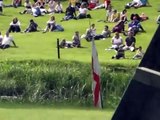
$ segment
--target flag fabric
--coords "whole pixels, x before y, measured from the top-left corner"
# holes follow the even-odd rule
[[[101,93],[101,88],[100,81],[101,83],[100,78],[100,66],[99,64],[97,51],[95,45],[94,40],[92,40],[92,71],[93,83],[92,85],[93,89],[92,87],[93,92],[93,96],[94,106],[100,108],[102,108]]]

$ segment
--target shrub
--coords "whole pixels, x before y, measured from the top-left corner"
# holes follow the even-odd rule
[[[59,103],[60,102],[74,103],[79,105],[92,106],[92,92],[91,88],[92,84],[91,75],[91,66],[90,64],[72,61],[62,61],[40,60],[29,60],[27,61],[16,61],[18,62],[9,61],[1,62],[0,67],[0,96],[17,96],[21,102],[25,101],[32,102],[44,102],[51,101]],[[101,68],[101,80],[102,90],[104,105],[105,106],[115,107],[120,99],[129,81],[129,79],[132,75],[135,68],[135,66],[129,66],[131,67],[115,64],[111,66],[102,63]]]

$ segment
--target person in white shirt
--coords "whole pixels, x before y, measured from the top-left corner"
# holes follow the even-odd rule
[[[9,35],[9,31],[7,31],[5,36],[4,37],[2,41],[2,43],[0,47],[1,49],[5,49],[10,47],[12,42],[15,48],[16,47],[17,47],[13,39],[14,38]]]
[[[45,33],[48,31],[50,31],[50,32],[56,29],[56,25],[55,16],[51,16],[50,20],[47,21],[47,25],[44,31],[42,32]]]
[[[31,7],[32,13],[32,15],[35,17],[41,16],[42,14],[39,6],[37,6],[34,4],[32,4],[32,9]]]
[[[52,13],[55,12],[56,3],[55,0],[50,0],[48,4],[49,10],[48,8],[48,13]]]
[[[87,9],[85,4],[81,4],[80,8],[79,9],[79,13],[77,17],[77,19],[90,18],[91,18],[90,14],[88,14],[88,9]]]
[[[11,32],[21,32],[20,25],[21,25],[17,17],[15,17],[10,24],[10,26],[8,31]]]
[[[55,13],[63,13],[64,11],[63,12],[63,7],[61,3],[60,2],[59,0],[57,4],[55,7]]]
[[[86,29],[86,33],[81,36],[81,38],[84,38],[88,41],[92,41],[92,40],[96,35],[96,29],[95,24],[91,24],[89,28]]]
[[[28,14],[32,12],[31,8],[32,6],[32,2],[31,4],[30,0],[25,0],[25,1],[24,5],[25,9],[22,13],[21,11],[20,14],[24,14],[27,13]]]
[[[117,33],[116,31],[115,36],[112,37],[112,45],[111,49],[116,49],[123,45],[123,40],[121,36],[120,36],[118,32]]]

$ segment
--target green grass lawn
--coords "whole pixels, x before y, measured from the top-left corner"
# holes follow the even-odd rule
[[[88,28],[89,22],[96,23],[97,33],[101,33],[104,25],[108,25],[111,29],[115,23],[110,23],[96,22],[101,19],[104,19],[106,14],[104,9],[99,9],[101,10],[89,11],[93,19],[77,20],[72,20],[64,22],[59,22],[65,14],[55,14],[57,23],[62,25],[66,30],[63,32],[52,32],[43,34],[42,32],[30,33],[25,34],[23,33],[12,33],[18,48],[11,48],[4,50],[0,50],[0,61],[11,60],[16,60],[18,61],[30,59],[34,60],[38,60],[40,59],[45,60],[52,59],[56,60],[57,58],[56,40],[58,39],[66,38],[67,40],[71,40],[72,36],[76,30],[80,31],[81,35],[85,33],[86,28]],[[89,108],[88,109],[80,108],[79,109],[71,108],[49,106],[49,107],[42,106],[22,105],[18,105],[8,104],[2,103],[4,104],[0,104],[0,120],[110,120],[114,110],[97,110]],[[159,4],[159,0],[150,0],[151,7],[145,7],[138,9],[128,9],[128,17],[132,13],[140,13],[144,12],[145,14],[149,16],[149,20],[142,23],[143,26],[147,33],[141,33],[136,36],[137,42],[137,46],[141,45],[145,51],[148,45],[152,38],[157,28],[156,19],[158,15],[157,9]],[[18,17],[22,25],[21,26],[22,30],[25,30],[28,25],[30,19],[34,19],[39,25],[42,29],[45,28],[46,22],[50,17],[50,15],[46,15],[41,17],[36,18],[30,15],[20,15],[19,12],[23,10],[23,6],[19,8],[4,8],[4,15],[0,15],[0,30],[2,33],[4,35],[9,26],[9,24],[14,17]],[[129,59],[119,60],[112,60],[110,57],[116,53],[113,51],[105,51],[104,49],[111,46],[111,38],[104,40],[96,41],[96,44],[99,56],[99,61],[104,63],[113,64],[111,63],[129,64],[127,65],[134,64],[138,64],[140,60],[131,60],[132,56],[136,53],[132,53],[129,51],[126,52],[126,57]],[[91,62],[91,43],[85,41],[87,40],[82,40],[82,46],[85,48],[61,49],[61,60],[68,60],[72,61],[72,60],[84,62]],[[112,0],[112,4],[114,8],[120,11],[124,8],[124,4],[131,0]],[[9,3],[11,0],[5,0],[4,3]],[[63,5],[66,6],[67,2],[63,2]],[[126,37],[122,35],[123,39]]]
[[[30,33],[25,34],[21,33],[12,33],[13,38],[14,36],[15,41],[19,48],[12,48],[5,50],[0,50],[0,55],[1,61],[6,60],[14,60],[37,59],[57,59],[57,55],[56,42],[58,37],[60,39],[65,38],[70,41],[74,33],[74,31],[79,30],[81,35],[84,34],[86,29],[89,25],[89,21],[96,24],[97,33],[101,33],[104,25],[108,25],[111,29],[115,23],[110,23],[96,22],[99,20],[105,18],[106,13],[104,9],[97,10],[89,11],[93,19],[76,20],[72,20],[64,22],[59,22],[65,14],[55,14],[56,19],[57,23],[62,25],[65,29],[65,32],[52,32],[43,34],[42,32]],[[149,20],[142,22],[143,27],[148,32],[144,33],[141,33],[136,36],[137,41],[136,46],[142,46],[145,51],[154,33],[157,28],[156,19],[159,13],[157,11],[159,1],[155,0],[150,0],[151,7],[145,7],[138,9],[133,8],[128,10],[128,19],[131,13],[140,13],[144,12],[145,14],[149,16]],[[0,17],[0,30],[4,35],[9,26],[9,24],[14,17],[18,17],[22,25],[21,26],[22,30],[25,30],[28,25],[30,19],[34,19],[39,25],[43,29],[45,28],[46,22],[50,17],[50,15],[46,15],[41,17],[36,18],[30,15],[20,15],[19,12],[25,8],[22,7],[18,8],[4,8],[4,15]],[[91,54],[91,46],[90,42],[86,42],[83,38],[82,42],[82,46],[85,48],[61,49],[61,60],[73,60],[86,62],[90,62]],[[129,51],[126,52],[126,57],[130,59],[115,61],[116,60],[111,60],[111,56],[116,53],[113,51],[105,51],[104,49],[111,46],[111,38],[104,40],[96,41],[96,44],[99,55],[99,60],[102,62],[116,63],[120,63],[137,64],[139,61],[130,60],[135,53],[132,53]],[[120,11],[124,8],[124,4],[131,0],[112,0],[112,4],[114,8]],[[63,2],[64,8],[65,8],[68,2]],[[7,0],[6,3],[9,3],[9,0]],[[123,39],[126,37],[122,35]],[[127,25],[126,28],[127,30]]]
[[[110,120],[113,113],[113,110],[99,110],[86,108],[75,108],[61,107],[57,107],[50,105],[51,106],[33,105],[26,105],[8,104],[1,104],[0,111],[0,119],[3,120]]]

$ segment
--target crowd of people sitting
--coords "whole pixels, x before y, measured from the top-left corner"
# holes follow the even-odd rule
[[[75,47],[79,48],[82,47],[81,42],[82,38],[89,42],[93,40],[100,40],[111,39],[111,47],[106,49],[112,49],[116,50],[116,54],[111,58],[115,58],[117,59],[121,58],[125,58],[125,56],[124,51],[129,50],[133,52],[136,51],[142,51],[142,46],[141,46],[137,48],[136,45],[136,35],[140,32],[146,32],[141,23],[144,21],[149,19],[149,17],[143,13],[142,14],[132,13],[129,17],[127,14],[127,9],[131,8],[132,7],[137,8],[145,6],[150,5],[148,1],[146,0],[133,0],[129,3],[126,3],[125,7],[120,13],[118,10],[114,9],[112,5],[111,0],[106,0],[101,4],[99,0],[69,0],[69,3],[65,10],[60,0],[34,0],[34,4],[29,0],[25,0],[23,3],[22,0],[13,0],[11,4],[9,5],[5,5],[2,0],[0,0],[0,12],[2,15],[3,11],[3,7],[14,7],[16,8],[23,5],[24,6],[24,10],[18,13],[22,14],[30,14],[34,16],[35,17],[42,16],[46,14],[52,14],[56,13],[60,14],[64,14],[64,16],[61,20],[61,22],[63,21],[67,21],[71,19],[75,19],[75,20],[88,18],[92,18],[91,14],[89,14],[88,10],[94,10],[98,9],[103,8],[106,10],[106,14],[104,22],[111,23],[109,22],[114,23],[114,24],[113,28],[109,28],[108,24],[104,26],[101,33],[97,34],[96,28],[96,24],[92,23],[86,30],[86,32],[81,35],[80,35],[79,31],[75,31],[75,32],[72,38],[72,41],[67,41],[65,38],[60,42],[59,47],[62,48],[71,48]],[[10,46],[12,42],[15,47],[17,47],[13,39],[9,34],[12,32],[20,32],[24,33],[40,31],[38,30],[39,26],[37,22],[36,22],[32,19],[29,20],[29,24],[23,32],[21,28],[21,24],[17,17],[15,17],[11,22],[5,36],[3,37],[0,32],[0,48],[3,49],[10,47]],[[64,31],[64,29],[59,23],[58,25],[54,15],[53,14],[47,22],[46,21],[46,26],[43,30],[41,29],[43,33],[57,31]],[[136,55],[139,57],[134,56],[134,58],[142,58],[143,53],[140,55]],[[160,23],[160,17],[157,18],[157,23]],[[123,37],[120,35],[122,35],[126,36],[125,41],[123,41]],[[111,35],[114,34],[114,36]]]

